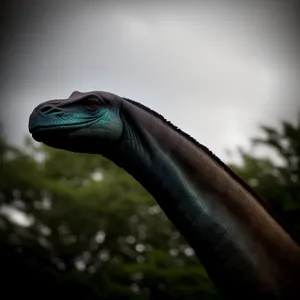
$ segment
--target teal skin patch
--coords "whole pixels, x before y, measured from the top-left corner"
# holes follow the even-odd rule
[[[30,130],[35,133],[41,135],[48,132],[54,133],[57,132],[60,134],[64,133],[70,137],[80,133],[80,129],[84,130],[85,132],[90,131],[91,135],[97,132],[100,133],[102,138],[112,139],[116,139],[120,137],[122,132],[122,123],[119,116],[119,112],[117,108],[100,107],[94,110],[89,111],[80,106],[64,108],[62,111],[36,115],[30,123]]]

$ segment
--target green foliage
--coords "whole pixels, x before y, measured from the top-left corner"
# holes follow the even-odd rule
[[[197,299],[219,299],[205,271],[189,247],[165,216],[152,198],[131,176],[108,160],[99,155],[77,154],[44,146],[40,147],[28,139],[23,150],[17,149],[1,142],[0,221],[0,247],[1,277],[6,278],[4,288],[10,291],[11,298],[16,297],[20,290],[23,296],[34,298],[66,297],[76,299]],[[9,289],[18,285],[21,289]],[[44,291],[38,293],[39,287]]]
[[[242,165],[230,165],[230,167],[244,179],[263,199],[266,203],[266,207],[272,211],[278,219],[293,236],[300,243],[300,117],[298,123],[294,124],[283,121],[279,129],[271,128],[267,126],[260,126],[265,137],[252,139],[254,147],[264,147],[273,152],[278,159],[271,159],[267,157],[259,158],[246,151],[241,150],[240,153],[242,157]]]

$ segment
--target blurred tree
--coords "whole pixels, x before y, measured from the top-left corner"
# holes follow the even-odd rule
[[[65,296],[75,299],[161,299],[219,299],[204,269],[195,257],[193,252],[162,212],[154,200],[131,176],[108,160],[98,155],[78,154],[37,145],[28,138],[24,150],[14,148],[1,141],[0,150],[1,162],[0,201],[0,276],[3,286],[2,293],[7,292],[13,298],[20,294],[33,298]]]
[[[265,205],[292,236],[300,244],[300,116],[298,122],[294,124],[287,122],[282,122],[279,129],[272,128],[268,126],[260,126],[264,136],[263,138],[256,138],[252,140],[254,147],[265,147],[276,154],[277,159],[272,159],[268,157],[260,158],[254,156],[250,153],[240,149],[240,153],[242,158],[242,165],[230,164],[230,167],[246,181],[265,201]]]

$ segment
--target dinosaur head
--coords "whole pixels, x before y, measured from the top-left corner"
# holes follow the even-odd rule
[[[46,101],[37,106],[30,115],[29,122],[29,130],[35,140],[52,147],[67,150],[74,152],[99,153],[101,150],[109,148],[112,143],[116,143],[120,138],[123,130],[123,126],[120,115],[120,110],[122,103],[122,98],[107,92],[94,92],[82,93],[74,91],[68,99]]]

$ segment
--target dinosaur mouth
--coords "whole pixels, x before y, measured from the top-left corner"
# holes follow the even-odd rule
[[[96,121],[94,120],[88,120],[88,121],[77,123],[73,123],[61,125],[60,124],[50,125],[44,125],[38,124],[31,122],[29,124],[29,132],[32,133],[40,132],[67,131],[73,130],[81,128],[90,126],[91,125]]]
[[[29,132],[31,133],[33,138],[37,141],[40,142],[45,139],[56,137],[62,134],[61,126],[44,126],[34,125],[30,124],[29,128]]]
[[[39,133],[45,135],[43,134],[53,133],[57,134],[62,133],[67,133],[71,131],[74,131],[78,129],[82,129],[84,127],[88,127],[90,126],[98,120],[93,119],[91,120],[82,120],[79,122],[70,122],[66,124],[48,124],[42,120],[42,123],[40,120],[36,120],[35,116],[31,116],[29,122],[29,132],[32,134],[37,134]]]
[[[32,135],[32,136],[36,141],[41,142],[47,140],[56,140],[66,136],[71,133],[73,133],[78,130],[89,126],[95,122],[95,120],[78,123],[68,124],[61,125],[61,124],[50,125],[40,124],[33,119],[30,119],[29,126],[29,131]]]
[[[78,124],[56,125],[50,125],[38,124],[35,122],[30,122],[29,125],[29,131],[31,134],[34,140],[38,142],[61,140],[62,138],[66,138],[69,134],[74,132],[83,127],[82,124]]]

